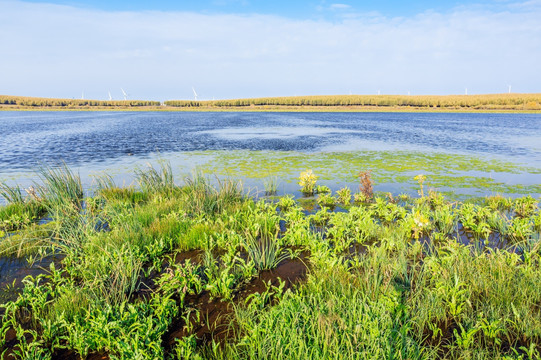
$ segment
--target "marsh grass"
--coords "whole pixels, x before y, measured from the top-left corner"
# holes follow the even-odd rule
[[[84,193],[82,183],[79,175],[74,173],[64,162],[55,166],[42,165],[38,170],[38,176],[41,180],[43,184],[37,187],[41,198],[44,199],[48,212],[53,218],[58,219],[75,216],[83,207],[83,201]]]
[[[142,169],[136,169],[135,174],[136,180],[144,193],[161,192],[167,192],[172,191],[175,187],[173,172],[170,163],[165,161],[160,161],[158,170],[149,163],[147,166],[146,170]],[[109,180],[105,179],[106,183],[108,186]]]
[[[278,186],[278,177],[274,176],[270,176],[263,181],[265,191],[265,195],[269,196],[277,194]]]
[[[405,359],[540,358],[541,322],[539,315],[541,296],[540,211],[532,199],[513,201],[497,198],[474,204],[451,202],[437,193],[424,191],[421,199],[378,193],[367,202],[349,205],[346,211],[333,212],[324,206],[309,213],[291,196],[256,201],[245,194],[240,183],[229,179],[213,181],[197,172],[181,188],[164,179],[162,170],[156,168],[142,178],[141,188],[118,188],[108,181],[84,202],[70,184],[78,182],[62,171],[51,176],[42,193],[52,199],[53,221],[45,225],[28,224],[0,241],[0,248],[24,255],[35,246],[61,253],[63,260],[40,275],[24,279],[18,299],[1,306],[4,311],[0,327],[0,353],[8,330],[15,332],[21,358],[51,357],[56,350],[70,349],[83,358],[105,352],[112,358],[163,359],[171,356],[222,359],[326,359],[401,358]],[[285,285],[284,269],[300,261],[289,254],[294,251],[306,264],[301,283]],[[225,339],[214,335],[210,322],[212,307],[227,309],[220,331],[227,328]],[[500,250],[488,243],[488,235],[505,239],[511,246]],[[263,279],[268,286],[245,300],[242,295]],[[470,241],[457,238],[460,223],[468,230]],[[181,330],[182,338],[176,342],[167,336]],[[167,354],[165,343],[177,343]],[[196,314],[194,323],[189,322],[191,313]]]
[[[278,266],[279,263],[288,258],[288,253],[281,248],[276,238],[272,237],[268,237],[254,238],[251,234],[247,234],[245,241],[245,249],[249,257],[254,263],[256,269],[260,271],[273,269]]]
[[[25,201],[24,196],[22,190],[19,185],[13,186],[9,186],[5,183],[4,182],[0,182],[0,197],[4,198],[7,203],[24,203]]]
[[[243,192],[242,183],[238,180],[228,178],[221,180],[217,178],[217,187],[213,186],[208,178],[207,178],[200,172],[196,171],[191,178],[185,178],[185,185],[182,189],[183,193],[189,198],[187,205],[188,212],[195,215],[220,213],[227,209],[233,207],[241,202],[244,196]]]

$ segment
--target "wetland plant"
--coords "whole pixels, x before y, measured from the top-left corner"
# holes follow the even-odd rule
[[[319,194],[324,194],[331,193],[331,189],[327,186],[323,185],[317,185],[316,188],[316,193]]]
[[[11,187],[6,184],[7,183],[1,182],[0,183],[0,197],[4,198],[8,204],[20,203],[21,204],[25,202],[25,200],[21,189],[18,185]]]
[[[52,215],[57,214],[59,209],[62,213],[71,209],[76,212],[82,209],[82,203],[84,195],[83,188],[79,174],[75,174],[65,163],[55,166],[43,166],[39,168],[38,175],[44,184],[39,189],[40,197],[45,200],[48,207]]]
[[[174,179],[170,162],[160,161],[159,165],[159,169],[154,168],[149,162],[146,170],[138,169],[135,170],[135,174],[136,180],[144,193],[159,192],[168,192],[175,188]]]
[[[313,195],[315,190],[316,184],[318,177],[313,173],[311,169],[300,173],[299,180],[299,184],[301,188],[301,191],[304,195],[309,196]]]
[[[347,187],[343,187],[345,188],[339,189],[336,193],[336,194],[338,198],[338,202],[344,205],[349,205],[351,201],[351,190]]]
[[[338,200],[329,193],[325,193],[318,196],[317,201],[318,205],[322,208],[325,207],[331,209],[331,210],[335,208],[337,201]]]
[[[421,197],[425,197],[424,196],[423,184],[426,179],[426,176],[422,174],[420,174],[414,177],[414,179],[418,182],[420,189],[418,192]]]
[[[361,194],[363,194],[363,199],[359,198],[360,202],[368,202],[372,201],[373,197],[373,185],[371,177],[371,170],[367,170],[369,171],[363,171],[359,172],[358,176],[360,180],[360,184],[359,189]]]
[[[270,195],[274,195],[277,193],[278,183],[278,179],[276,176],[272,176],[267,178],[263,181],[265,191],[265,195],[269,196]]]
[[[285,195],[287,196],[282,196],[277,203],[277,204],[280,209],[280,210],[284,212],[293,207],[297,204],[296,203],[292,195]]]
[[[256,238],[247,232],[247,234],[244,247],[255,267],[258,271],[275,269],[274,268],[282,261],[288,258],[288,253],[283,250],[275,237],[266,237]]]

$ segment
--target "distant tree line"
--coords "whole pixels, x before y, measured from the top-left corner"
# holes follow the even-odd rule
[[[199,101],[187,100],[174,100],[166,101],[164,105],[176,107],[234,107],[257,106],[366,106],[399,107],[403,106],[416,107],[455,108],[498,109],[541,109],[541,94],[491,94],[487,95],[451,95],[441,96],[419,95],[410,96],[402,95],[346,95],[324,96],[305,96],[283,97],[236,99],[226,100]]]
[[[62,99],[48,98],[24,97],[0,95],[0,105],[15,105],[25,107],[95,107],[93,106],[102,107],[128,107],[151,106],[160,106],[160,101],[134,100],[117,100],[113,101],[78,99]]]

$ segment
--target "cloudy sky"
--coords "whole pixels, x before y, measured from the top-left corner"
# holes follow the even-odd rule
[[[121,87],[128,92],[129,98],[161,100],[193,98],[193,86],[201,99],[330,94],[463,94],[467,88],[469,94],[496,93],[507,92],[510,84],[513,92],[541,92],[541,0],[445,1],[322,1],[318,0],[284,1],[245,0],[131,1],[24,1],[0,0],[0,94],[68,98],[84,98],[107,99],[109,91],[114,99],[122,99]]]

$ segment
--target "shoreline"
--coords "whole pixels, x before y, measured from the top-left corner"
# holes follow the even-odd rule
[[[158,106],[144,107],[104,107],[100,106],[90,107],[64,107],[40,106],[36,107],[26,106],[12,106],[0,105],[0,112],[5,111],[108,111],[112,112],[116,111],[151,112],[332,112],[363,113],[485,113],[504,114],[509,113],[536,114],[540,114],[541,110],[525,109],[510,109],[462,108],[419,107],[403,106],[272,106],[266,105],[258,106],[218,107],[192,107]]]

